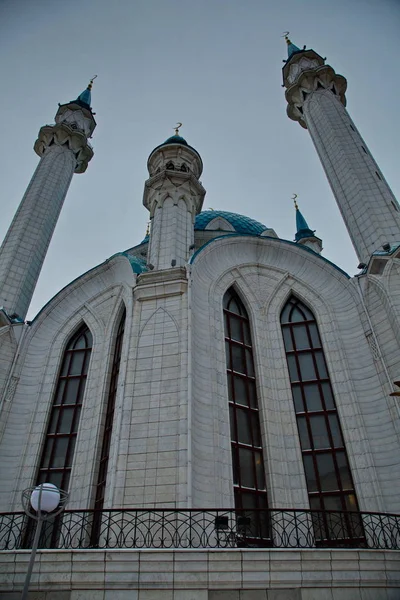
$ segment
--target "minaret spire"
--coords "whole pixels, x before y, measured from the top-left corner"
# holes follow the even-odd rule
[[[286,88],[287,113],[290,118],[299,122],[302,127],[308,129],[323,166],[357,254],[360,262],[368,263],[370,256],[385,244],[400,243],[400,208],[384,177],[362,137],[357,130],[346,109],[346,96],[347,81],[343,76],[336,74],[333,68],[325,63],[325,59],[311,49],[292,49],[292,43],[286,35],[289,56],[283,68],[283,81]]]
[[[33,148],[41,158],[0,249],[0,306],[10,315],[15,314],[24,320],[64,201],[74,172],[83,174],[93,155],[93,150],[87,141],[94,131],[96,124],[91,107],[91,88],[94,77],[88,87],[77,99],[59,107],[55,117],[55,124],[42,126]]]
[[[295,241],[300,244],[308,247],[314,251],[314,252],[321,253],[322,249],[322,240],[315,235],[315,231],[310,229],[306,220],[299,209],[296,199],[298,194],[294,194],[293,197],[296,213],[296,228]]]
[[[285,32],[283,35],[287,44],[288,59],[289,57],[290,59],[292,55],[297,52],[301,52],[300,48],[299,48],[294,44],[291,41],[288,36],[289,36],[289,32]]]

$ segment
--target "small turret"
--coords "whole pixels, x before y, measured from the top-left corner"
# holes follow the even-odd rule
[[[196,216],[201,210],[205,194],[205,190],[199,180],[203,167],[201,158],[197,151],[189,145],[185,139],[180,136],[178,124],[175,134],[153,150],[148,159],[149,178],[145,184],[143,203],[150,213],[151,224],[148,260],[150,268],[157,269],[165,269],[184,266],[189,258],[190,250],[194,242],[194,221]]]
[[[295,241],[298,243],[308,247],[318,254],[320,254],[322,250],[322,240],[314,235],[316,230],[311,230],[308,225],[304,217],[299,209],[298,205],[295,198],[297,197],[295,194],[294,203],[296,211],[296,228]]]

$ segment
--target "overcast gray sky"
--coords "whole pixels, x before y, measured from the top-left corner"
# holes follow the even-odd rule
[[[287,54],[282,32],[289,29],[293,43],[313,48],[348,80],[348,109],[398,198],[400,194],[398,103],[400,83],[398,67],[400,16],[399,0],[129,0],[0,0],[0,43],[2,92],[0,96],[1,137],[0,142],[1,219],[0,240],[3,238],[39,159],[31,149],[41,125],[53,122],[57,106],[78,96],[93,74],[98,74],[91,97],[98,125],[93,140],[95,155],[85,174],[75,175],[53,238],[28,316],[32,318],[45,303],[71,280],[117,252],[139,243],[144,237],[148,214],[142,203],[147,158],[152,149],[171,135],[176,121],[185,123],[180,133],[200,152],[204,163],[203,184],[207,191],[204,207],[244,213],[275,229],[281,238],[294,239],[295,217],[291,196],[296,191],[301,211],[324,242],[323,255],[353,275],[358,263],[308,132],[287,118],[281,76],[282,60]]]

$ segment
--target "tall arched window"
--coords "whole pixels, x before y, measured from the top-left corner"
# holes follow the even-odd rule
[[[37,484],[44,483],[52,483],[64,490],[68,489],[81,410],[92,346],[92,336],[87,326],[83,325],[70,339],[64,353],[52,407],[37,479]]]
[[[236,508],[241,509],[267,508],[268,506],[260,427],[252,344],[249,319],[245,307],[234,290],[229,289],[224,296],[223,303],[226,354],[230,418],[233,472],[235,503]]]
[[[292,296],[286,304],[281,314],[281,323],[302,452],[309,497],[310,507],[317,510],[358,511],[358,505],[334,398],[317,325],[313,313],[299,300]]]
[[[95,503],[94,508],[100,511],[103,507],[104,501],[110,448],[114,414],[120,364],[123,338],[125,326],[126,312],[125,307],[119,323],[115,341],[115,346],[112,365],[105,419],[103,438],[100,459],[99,469],[97,481]]]

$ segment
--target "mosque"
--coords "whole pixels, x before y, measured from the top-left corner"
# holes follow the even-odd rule
[[[288,55],[282,70],[288,116],[310,134],[360,262],[358,275],[351,277],[322,254],[322,243],[296,205],[296,241],[280,239],[275,231],[249,217],[224,211],[202,209],[206,192],[201,183],[202,157],[178,132],[150,152],[142,202],[151,217],[146,239],[87,271],[58,292],[30,323],[25,317],[73,174],[85,172],[94,153],[89,141],[97,125],[91,107],[91,84],[77,99],[59,106],[53,125],[42,126],[33,149],[41,158],[0,249],[0,564],[0,598],[20,598],[34,527],[20,508],[23,490],[48,482],[69,493],[65,511],[44,525],[31,583],[34,600],[234,600],[400,599],[400,408],[396,385],[400,377],[400,209],[395,197],[346,108],[346,81],[315,50],[298,47],[286,38]]]

